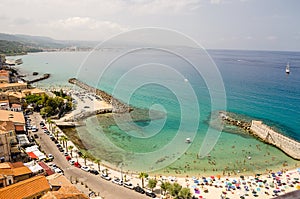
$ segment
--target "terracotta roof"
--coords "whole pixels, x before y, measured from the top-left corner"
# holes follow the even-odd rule
[[[36,195],[42,192],[46,192],[50,190],[50,186],[47,180],[44,176],[36,176],[31,178],[30,178],[4,188],[0,189],[0,199],[21,199]]]
[[[27,83],[2,83],[1,85],[0,83],[0,88],[12,87],[19,86],[25,86],[26,85],[27,87]]]
[[[49,191],[49,192],[40,198],[45,199],[88,199],[88,197],[82,193],[61,193],[57,191]]]
[[[4,162],[6,163],[0,163],[0,174],[6,175],[19,176],[27,174],[31,174],[32,173],[30,169],[27,167],[22,164],[24,163],[13,163],[13,164],[9,162]]]
[[[45,93],[45,91],[38,88],[35,88],[31,89],[26,89],[22,90],[23,95],[24,93],[37,94],[41,94]]]
[[[11,131],[15,129],[15,127],[12,121],[0,121],[0,132],[2,130],[3,131],[7,131],[5,132],[10,131]]]
[[[22,112],[17,112],[4,110],[0,110],[0,121],[11,121],[15,123],[25,124],[25,120],[24,116]]]
[[[25,94],[24,94],[20,92],[17,92],[13,91],[15,92],[7,91],[7,95],[10,96],[11,96],[21,99],[26,97]]]
[[[69,198],[76,199],[87,199],[88,197],[79,191],[64,175],[60,174],[54,174],[52,175],[47,177],[47,179],[51,185],[52,187],[57,186],[61,187],[56,191],[53,191],[49,192],[41,198],[46,199],[69,199]]]

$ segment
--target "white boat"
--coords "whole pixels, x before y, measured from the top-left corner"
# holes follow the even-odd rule
[[[190,138],[186,138],[186,142],[185,140],[186,143],[191,143],[191,139]]]
[[[288,75],[290,72],[290,67],[289,63],[287,63],[286,68],[285,70]]]

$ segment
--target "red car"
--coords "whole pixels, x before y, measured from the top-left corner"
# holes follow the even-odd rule
[[[67,161],[71,160],[71,157],[70,156],[66,156]]]
[[[80,168],[81,168],[81,166],[79,162],[75,162],[74,165],[75,167]]]

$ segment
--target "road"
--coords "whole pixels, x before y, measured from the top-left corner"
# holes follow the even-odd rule
[[[145,195],[143,195],[119,185],[114,184],[110,181],[103,180],[98,174],[97,176],[93,174],[84,171],[69,164],[65,157],[63,153],[58,150],[54,142],[50,139],[48,135],[46,134],[39,128],[37,133],[40,138],[38,140],[41,146],[41,148],[45,153],[49,154],[49,153],[53,154],[54,158],[54,163],[58,166],[64,171],[64,175],[70,180],[72,177],[73,181],[77,178],[81,182],[83,182],[96,193],[100,192],[100,195],[106,199],[122,199],[150,199]],[[31,124],[40,127],[39,124],[42,118],[38,113],[34,113],[31,117]]]

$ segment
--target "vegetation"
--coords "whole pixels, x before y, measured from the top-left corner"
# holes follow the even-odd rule
[[[101,163],[101,159],[97,159],[99,158],[95,159],[94,161],[98,166],[98,171],[101,171],[100,167]]]
[[[26,100],[27,104],[33,104],[33,106],[36,111],[40,111],[40,114],[44,117],[48,117],[52,116],[57,115],[60,117],[66,112],[71,111],[72,107],[71,97],[63,95],[62,96],[64,97],[58,96],[54,97],[50,97],[47,95],[41,95],[43,96],[35,95],[28,95],[27,97],[26,95]]]
[[[14,55],[25,54],[29,52],[41,52],[42,50],[35,47],[30,46],[20,42],[12,41],[0,40],[0,54],[10,55]]]
[[[142,181],[142,187],[144,187],[144,179],[148,177],[148,174],[144,172],[141,172],[139,175],[139,177]]]
[[[153,189],[156,187],[157,183],[157,180],[155,179],[149,179],[148,184],[148,186],[151,190],[153,193]]]
[[[73,154],[72,154],[74,146],[73,145],[69,145],[71,146],[68,146],[68,148],[70,152],[71,157],[73,158]]]
[[[170,193],[173,197],[175,199],[190,199],[192,195],[189,188],[182,188],[181,184],[175,183],[172,184],[168,182],[161,182],[161,188],[163,192],[163,195],[167,194],[165,193]]]

